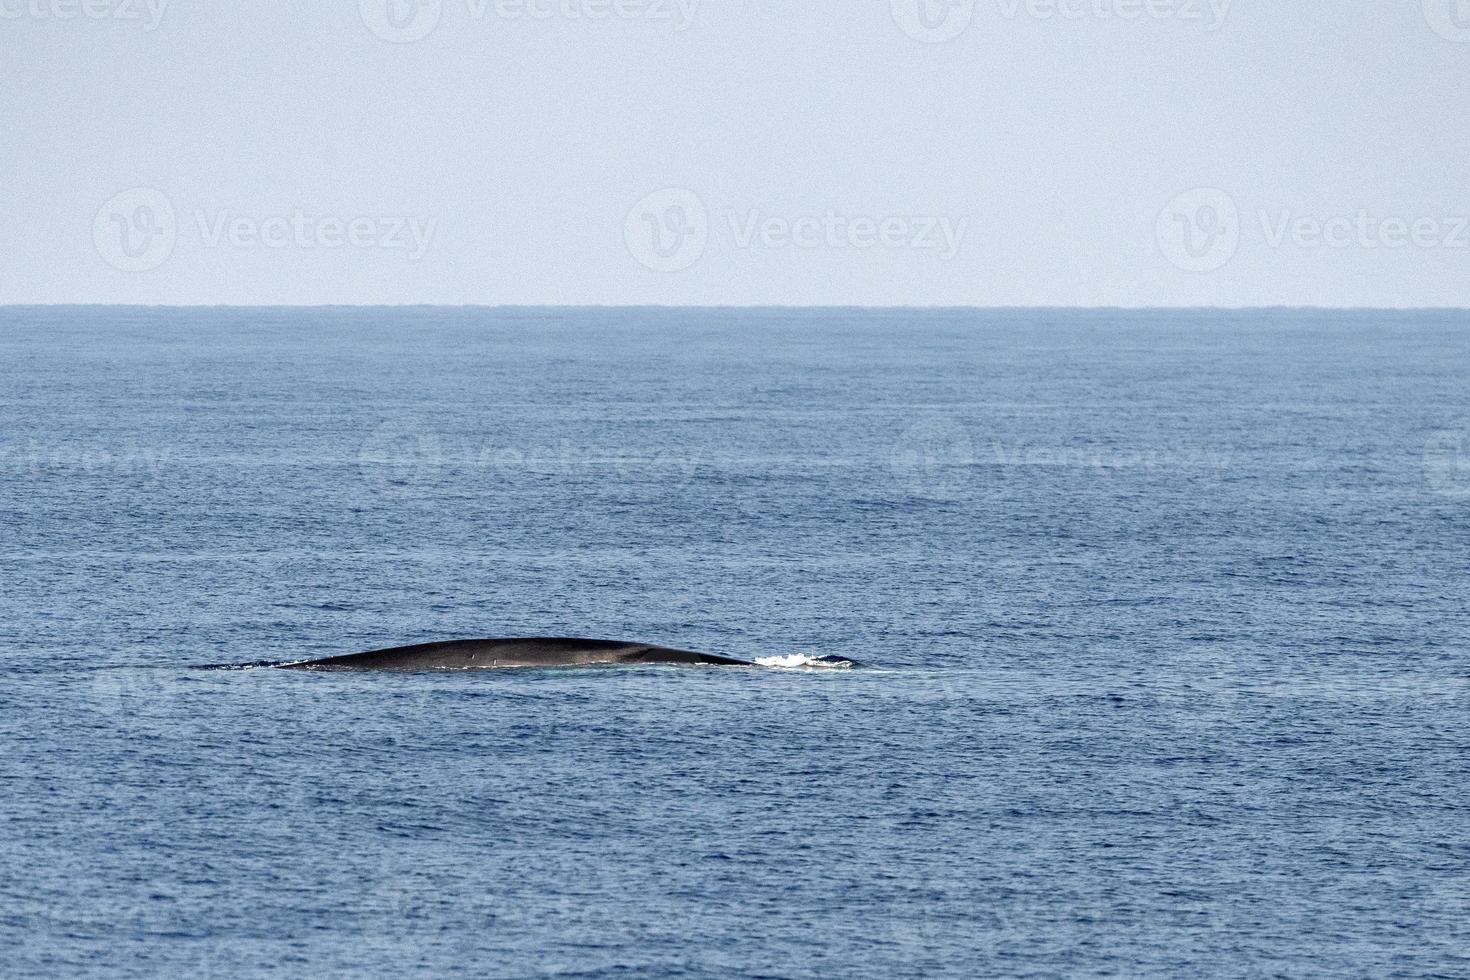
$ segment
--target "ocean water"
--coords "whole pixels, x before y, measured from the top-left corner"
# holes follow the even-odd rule
[[[4,309],[0,322],[0,973],[23,976],[423,975],[688,977],[1265,976],[1470,976],[1470,326],[1464,313],[1204,312]],[[362,676],[204,667],[317,656],[451,637],[526,634],[638,639],[744,657],[834,653],[864,662],[852,671],[643,668]]]

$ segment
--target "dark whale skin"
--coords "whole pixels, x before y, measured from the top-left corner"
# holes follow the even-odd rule
[[[505,638],[498,639],[454,640],[335,656],[318,660],[276,665],[283,669],[334,671],[409,671],[497,669],[604,665],[675,664],[733,666],[757,666],[750,662],[715,655],[632,642],[571,638]]]

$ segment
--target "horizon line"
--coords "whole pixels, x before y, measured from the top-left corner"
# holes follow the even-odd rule
[[[1280,304],[1231,306],[1209,305],[1170,306],[1166,305],[1037,305],[903,304],[881,305],[842,304],[541,304],[525,303],[483,304],[397,303],[389,304],[359,303],[265,304],[203,303],[162,304],[84,303],[0,303],[0,311],[21,310],[105,309],[160,310],[476,310],[501,311],[532,310],[601,310],[790,311],[835,311],[1018,312],[1460,312],[1470,313],[1470,306],[1337,306]]]

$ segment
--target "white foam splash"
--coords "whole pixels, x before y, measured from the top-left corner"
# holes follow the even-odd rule
[[[847,662],[834,662],[834,658],[817,658],[798,653],[756,658],[755,663],[762,666],[785,669],[814,668],[828,669],[843,666],[852,666]]]

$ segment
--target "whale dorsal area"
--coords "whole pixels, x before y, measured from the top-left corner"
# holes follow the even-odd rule
[[[278,665],[288,669],[343,671],[406,671],[578,666],[606,664],[666,664],[756,666],[749,662],[716,655],[633,642],[574,638],[502,638],[496,639],[454,640],[336,656],[318,660]]]

